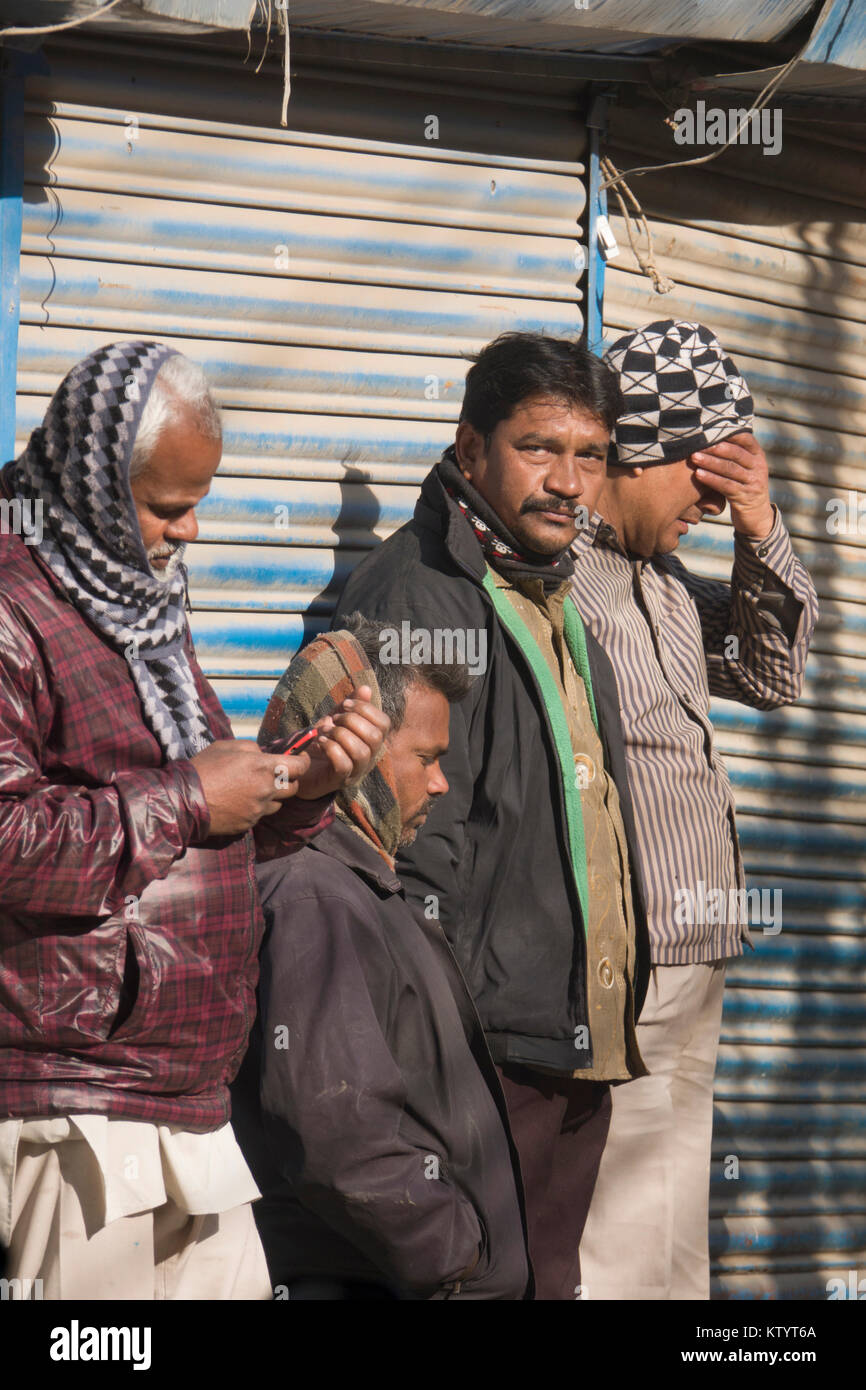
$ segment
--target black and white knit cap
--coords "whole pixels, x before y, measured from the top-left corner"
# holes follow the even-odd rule
[[[742,431],[753,431],[754,406],[748,385],[713,333],[702,324],[671,320],[657,321],[618,339],[604,355],[605,363],[618,373],[625,406],[612,434],[610,461],[625,466],[642,466],[677,461]]]

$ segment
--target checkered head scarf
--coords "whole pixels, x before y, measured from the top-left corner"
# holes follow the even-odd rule
[[[612,434],[610,461],[625,466],[642,466],[677,461],[743,431],[753,431],[754,406],[748,385],[711,331],[701,324],[665,319],[619,338],[604,355],[606,364],[618,373],[625,406]]]
[[[149,566],[129,482],[129,465],[141,416],[160,366],[176,352],[157,342],[137,341],[108,344],[79,362],[63,379],[22,455],[6,468],[6,478],[17,497],[42,500],[43,535],[35,549],[77,610],[127,661],[143,707],[145,719],[170,761],[192,756],[213,740],[201,708],[186,650],[186,573],[181,564],[169,582],[161,582]]]
[[[360,644],[347,629],[320,634],[296,655],[281,678],[268,705],[258,736],[258,743],[265,749],[278,738],[283,738],[333,713],[339,704],[364,684],[372,690],[372,703],[381,710],[381,697],[376,677]],[[387,746],[383,745],[375,764],[359,783],[346,784],[336,796],[337,817],[371,843],[392,869],[402,830],[402,821],[396,784]]]

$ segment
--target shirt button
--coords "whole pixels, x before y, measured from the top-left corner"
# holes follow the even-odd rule
[[[585,788],[595,779],[596,769],[593,759],[585,754],[574,754],[575,776],[575,787],[579,789]]]
[[[610,989],[614,983],[614,973],[612,965],[609,958],[605,957],[599,962],[598,969],[598,978],[603,988]]]
[[[768,554],[769,550],[769,545],[764,545],[759,548],[757,553],[760,558],[764,558]]]

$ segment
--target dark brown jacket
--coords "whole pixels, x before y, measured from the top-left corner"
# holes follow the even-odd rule
[[[261,962],[260,1011],[249,1054],[233,1091],[235,1127],[264,1197],[254,1206],[275,1286],[318,1277],[386,1286],[398,1298],[522,1299],[526,1290],[528,1270],[519,1176],[502,1096],[474,1007],[438,923],[416,917],[406,903],[400,884],[371,845],[340,820],[294,856],[258,869],[259,885],[267,927]]]

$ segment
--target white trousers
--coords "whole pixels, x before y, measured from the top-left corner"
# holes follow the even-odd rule
[[[267,1300],[273,1298],[266,1262],[249,1202],[215,1214],[191,1215],[169,1200],[157,1208],[119,1217],[105,1225],[93,1219],[104,1203],[100,1174],[87,1145],[78,1138],[54,1144],[20,1144],[11,1196],[11,1234],[5,1278],[19,1281],[24,1297],[51,1300]]]
[[[612,1088],[612,1120],[580,1248],[581,1277],[585,1298],[624,1300],[708,1300],[709,1291],[708,1214],[714,1076],[721,1024],[725,962],[653,967],[647,998],[637,1028],[639,1048],[651,1075]]]

